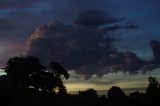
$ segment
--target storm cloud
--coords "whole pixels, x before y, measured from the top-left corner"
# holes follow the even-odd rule
[[[19,48],[24,49],[20,51],[26,52],[24,48],[25,48],[24,43],[29,36],[28,45],[28,50],[27,55],[33,55],[39,57],[43,64],[46,64],[51,61],[56,61],[58,62],[68,69],[73,69],[79,74],[85,74],[88,78],[95,74],[101,76],[110,72],[116,72],[120,71],[125,72],[132,74],[138,73],[140,69],[144,73],[155,68],[159,68],[159,41],[151,41],[150,46],[153,51],[153,59],[149,61],[143,60],[139,58],[137,54],[130,51],[124,52],[120,52],[117,47],[114,46],[114,42],[117,42],[117,38],[111,33],[123,30],[128,31],[134,30],[138,28],[138,26],[133,24],[129,25],[125,24],[122,24],[126,22],[126,16],[124,19],[123,16],[127,14],[117,10],[119,14],[115,17],[111,15],[115,13],[110,8],[107,2],[110,0],[44,0],[22,0],[22,2],[18,0],[1,0],[0,4],[0,8],[5,11],[7,11],[4,15],[0,17],[0,38],[9,40],[10,39],[14,40],[15,47],[10,46],[8,47],[15,48],[17,44],[21,46],[14,51],[17,52]],[[124,8],[126,10],[133,15],[128,15],[129,18],[136,14],[137,16],[137,10],[133,13],[128,10]],[[31,36],[29,35],[37,25],[42,25],[38,27],[32,34]],[[57,20],[59,21],[54,21],[46,25],[43,24],[51,20]],[[129,2],[126,6],[130,6],[133,5]],[[122,4],[116,1],[117,5],[121,5]],[[6,55],[6,52],[2,53]],[[10,53],[13,54],[13,51]],[[114,9],[116,9],[114,5]],[[140,14],[143,12],[139,12]],[[19,39],[19,41],[16,40]]]
[[[115,68],[116,70],[119,65],[118,69],[124,69],[130,72],[131,73],[138,69],[142,67],[143,63],[140,58],[137,57],[136,54],[132,53],[122,53],[117,51],[116,47],[113,46],[113,42],[117,40],[106,32],[114,31],[120,29],[129,29],[127,28],[133,29],[132,27],[128,26],[123,26],[113,25],[123,20],[119,19],[111,18],[106,17],[106,16],[103,12],[95,10],[88,10],[81,13],[83,14],[78,15],[76,20],[79,20],[79,22],[75,21],[75,24],[73,24],[67,25],[57,21],[55,21],[46,25],[38,27],[33,33],[30,38],[28,42],[29,47],[28,48],[28,55],[38,56],[43,63],[44,64],[46,64],[52,61],[54,61],[58,62],[68,69],[73,69],[79,74],[84,74],[88,77],[90,77],[94,74],[101,76],[105,74],[110,72],[111,69],[107,69],[114,66]],[[88,20],[93,18],[94,19],[89,22]],[[91,13],[91,15],[86,15],[87,12],[87,14]],[[107,26],[111,24],[113,26]],[[105,27],[102,26],[105,25]],[[138,64],[141,63],[140,65]]]
[[[65,25],[62,23],[58,22],[54,22],[47,25],[39,27],[36,30],[31,36],[31,38],[29,41],[29,54],[32,55],[37,56],[44,62],[56,61],[69,68],[79,68],[84,65],[93,64],[98,61],[103,57],[108,57],[108,54],[113,53],[111,52],[116,51],[112,47],[112,42],[115,40],[103,32],[98,29],[98,27],[92,26],[81,26],[69,25]]]
[[[125,73],[127,72],[130,74],[137,74],[141,69],[142,73],[145,73],[153,69],[158,68],[159,68],[159,61],[160,63],[159,55],[160,53],[159,48],[160,42],[154,40],[150,42],[151,50],[152,48],[153,52],[154,59],[149,61],[143,60],[138,57],[135,53],[131,52],[120,52],[114,47],[113,42],[117,40],[106,32],[115,30],[121,28],[125,28],[123,27],[118,27],[116,26],[110,27],[109,26],[107,31],[103,31],[102,29],[97,26],[93,25],[85,26],[87,25],[66,25],[57,21],[56,21],[46,25],[38,27],[33,33],[30,38],[28,42],[28,51],[27,55],[31,55],[39,57],[43,64],[47,64],[52,61],[54,61],[58,62],[64,66],[66,68],[72,70],[72,69],[76,71],[76,73],[86,75],[86,78],[90,78],[91,76],[95,74],[99,76],[102,76],[110,72],[117,72],[121,71]],[[129,27],[124,27],[127,28]]]
[[[58,21],[54,21],[46,25],[41,26],[36,29],[32,34],[28,42],[28,50],[27,55],[31,55],[39,57],[43,64],[47,64],[52,61],[58,62],[66,68],[70,70],[75,70],[77,74],[82,74],[86,75],[86,78],[90,78],[94,74],[101,76],[110,72],[119,72],[117,71],[127,72],[131,74],[137,74],[141,69],[143,73],[147,72],[149,69],[153,69],[159,66],[152,61],[156,60],[146,61],[141,59],[134,53],[129,51],[127,52],[121,52],[117,50],[117,48],[112,44],[118,40],[113,35],[112,37],[112,32],[116,31],[120,29],[125,30],[129,30],[127,29],[133,30],[138,28],[138,26],[133,24],[129,25],[123,25],[124,18],[120,17],[112,17],[109,12],[103,11],[107,7],[100,6],[99,3],[102,5],[102,1],[104,4],[104,0],[99,1],[93,0],[93,3],[90,4],[89,1],[85,1],[85,7],[84,5],[84,1],[78,2],[79,1],[74,2],[74,0],[70,0],[69,2],[65,4],[62,11],[58,9],[57,16],[58,20],[62,20],[62,22]],[[65,24],[63,21],[67,19],[68,16],[71,22],[69,24]],[[61,2],[56,1],[60,5],[58,6],[62,5]],[[155,50],[153,50],[153,54],[155,54]],[[62,18],[58,18],[59,15]],[[64,15],[63,13],[67,13]]]

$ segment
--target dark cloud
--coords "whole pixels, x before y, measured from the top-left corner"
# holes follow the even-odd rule
[[[140,59],[135,53],[129,52],[124,53],[117,51],[117,48],[113,46],[113,43],[116,39],[110,36],[108,32],[113,32],[119,29],[136,29],[139,27],[133,24],[127,25],[122,25],[118,23],[125,19],[119,19],[112,17],[103,11],[99,9],[85,8],[85,11],[83,11],[79,8],[78,8],[79,4],[77,4],[71,0],[70,9],[74,6],[76,12],[71,11],[68,15],[72,14],[71,15],[74,21],[74,24],[66,25],[57,21],[37,28],[29,40],[29,47],[27,55],[38,56],[44,64],[48,63],[51,61],[56,61],[58,62],[68,69],[74,69],[77,73],[86,75],[86,78],[90,78],[94,74],[101,76],[110,72],[115,72],[119,71],[128,72],[132,74],[138,73],[138,70],[142,69],[144,66],[147,67],[149,66],[149,62]],[[73,15],[77,15],[75,20]],[[147,68],[143,71],[146,72]],[[75,5],[78,5],[76,8]]]
[[[102,31],[107,32],[119,30],[117,29],[129,29],[133,30],[138,28],[138,26],[131,24],[133,25],[128,25],[124,26],[118,25],[111,26],[107,27],[109,26],[102,28],[101,32]],[[118,22],[118,21],[117,20],[117,22]]]
[[[140,59],[141,58],[137,57],[135,53],[130,52],[124,53],[121,54],[121,56],[117,56],[116,60],[120,58],[121,58],[122,61],[120,62],[123,62],[118,65],[113,65],[112,69],[115,71],[124,70],[124,72],[129,72],[131,74],[135,74],[141,71],[142,73],[146,73],[147,72],[152,71],[152,70],[160,67],[160,48],[159,50],[160,45],[160,41],[153,40],[151,41],[150,42],[150,46],[152,50],[153,54],[154,59],[153,57],[153,59],[148,61]]]
[[[116,26],[109,27],[105,27],[106,32],[100,28],[96,25],[78,25],[80,24],[72,25],[66,25],[57,21],[48,24],[37,28],[33,34],[31,36],[29,43],[28,55],[38,56],[40,59],[44,64],[48,63],[52,61],[56,61],[58,62],[68,69],[75,69],[77,73],[81,74],[85,74],[88,78],[92,76],[94,74],[98,74],[96,75],[101,76],[105,74],[110,72],[110,68],[113,67],[116,72],[116,69],[121,70],[129,71],[130,73],[134,73],[139,69],[141,68],[144,63],[141,59],[136,56],[136,54],[130,52],[124,53],[118,52],[116,48],[112,45],[113,43],[116,39],[110,36],[107,32],[112,31],[114,31],[120,28],[124,28],[125,27],[114,25]],[[108,70],[105,69],[108,68]]]
[[[129,29],[137,29],[139,27],[137,25],[131,24],[130,25],[124,26],[124,28]]]
[[[77,14],[83,10],[90,9],[104,9],[104,8],[106,5],[105,0],[101,0],[99,1],[95,0],[89,1],[91,0],[80,0],[82,1],[76,0],[44,0],[0,0],[0,12],[1,10],[0,19],[0,39],[4,41],[13,41],[18,44],[23,45],[21,48],[23,51],[26,45],[23,43],[26,43],[27,39],[28,39],[31,32],[33,32],[33,29],[40,25],[42,25],[47,22],[56,19],[61,20],[65,23],[67,21],[72,21],[72,20]],[[11,46],[10,49],[14,48],[16,47]],[[19,51],[15,50],[16,51],[18,56]],[[5,62],[7,60],[0,60]]]
[[[77,25],[92,26],[99,26],[103,25],[116,23],[122,20],[118,19],[114,19],[113,17],[107,16],[107,14],[105,12],[97,10],[88,10],[80,13],[75,21],[75,22]]]
[[[148,70],[158,68],[160,60],[159,59],[159,52],[160,54],[159,48],[160,42],[158,41],[152,41],[150,42],[153,52],[154,56],[154,60],[147,61],[140,59],[135,53],[131,52],[127,52],[125,53],[117,51],[117,50],[112,44],[114,40],[114,39],[107,34],[102,31],[99,31],[99,28],[94,26],[85,26],[69,25],[65,25],[62,23],[56,21],[47,25],[42,26],[37,28],[33,34],[31,36],[29,43],[28,55],[38,56],[43,63],[45,64],[50,62],[51,61],[56,61],[58,62],[68,69],[75,69],[76,72],[80,74],[85,74],[86,78],[90,78],[93,74],[98,74],[96,75],[101,76],[110,72],[119,72],[117,71],[127,72],[131,74],[136,74],[141,70],[145,74]]]
[[[119,29],[122,29],[124,27],[122,26],[117,25],[115,26],[105,27],[101,30],[105,32],[115,31]]]
[[[113,41],[110,37],[102,32],[101,33],[97,27],[76,26],[72,25],[65,25],[61,23],[57,22],[55,22],[41,27],[38,27],[34,33],[33,33],[29,42],[29,54],[32,55],[38,56],[43,62],[56,61],[57,61],[66,66],[70,68],[79,68],[84,65],[92,64],[99,60],[101,56],[105,56],[113,51],[111,46]],[[44,52],[40,54],[39,55],[40,52]]]
[[[96,10],[104,11],[108,13],[109,11],[108,5],[107,2],[108,0],[80,0],[54,0],[50,1],[50,5],[51,3],[53,4],[52,7],[47,10],[43,11],[42,10],[43,14],[46,13],[52,15],[53,18],[54,16],[54,19],[62,22],[71,22],[72,24],[73,20],[74,22],[78,14],[82,13],[87,10],[94,10],[98,11]],[[101,13],[103,13],[102,11]]]
[[[151,46],[153,51],[154,59],[150,61],[145,61],[139,58],[135,53],[129,52],[124,53],[118,51],[116,47],[113,46],[113,42],[117,39],[107,33],[109,32],[113,32],[119,29],[134,29],[139,28],[134,24],[123,26],[121,22],[125,19],[118,18],[120,17],[115,18],[111,16],[109,8],[107,5],[107,0],[66,0],[30,0],[14,0],[10,2],[10,0],[2,0],[1,3],[0,8],[5,9],[23,9],[19,10],[13,11],[5,16],[0,18],[0,36],[13,36],[8,38],[13,39],[13,38],[17,39],[17,36],[21,36],[24,41],[25,37],[24,36],[28,37],[28,33],[30,33],[37,25],[45,23],[50,20],[59,20],[63,22],[54,22],[37,28],[31,36],[28,42],[29,46],[27,55],[31,55],[38,56],[43,63],[47,63],[51,61],[57,61],[65,67],[69,69],[75,69],[77,73],[84,74],[89,78],[94,74],[101,76],[107,73],[112,72],[116,72],[120,70],[124,72],[128,72],[132,74],[137,72],[142,69],[145,74],[146,70],[157,68],[159,65],[159,44],[156,40],[151,42]],[[62,23],[66,23],[69,21],[71,24],[67,25]],[[27,12],[24,8],[30,8]]]
[[[153,58],[153,63],[158,64],[160,64],[160,41],[152,40],[151,42],[150,40],[150,45],[153,52],[154,60]]]
[[[122,54],[116,57],[117,58],[114,57],[115,60],[117,60],[121,59],[122,60],[118,63],[120,64],[115,65],[117,64],[111,64],[113,65],[112,69],[117,72],[120,70],[124,72],[129,72],[129,74],[134,74],[138,73],[138,72],[146,63],[146,61],[142,60],[138,57],[137,56],[135,53],[131,52],[128,52],[124,53],[120,53]]]

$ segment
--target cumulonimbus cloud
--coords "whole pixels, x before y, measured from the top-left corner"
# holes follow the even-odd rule
[[[120,52],[112,45],[115,40],[113,36],[112,38],[107,32],[114,31],[120,29],[134,29],[138,27],[133,25],[123,26],[118,25],[106,26],[112,23],[117,23],[123,20],[111,19],[106,19],[102,16],[106,16],[104,14],[101,16],[102,13],[97,11],[88,11],[88,9],[86,13],[91,12],[91,16],[84,14],[80,14],[73,25],[66,25],[60,22],[56,21],[43,26],[38,27],[33,33],[30,38],[28,42],[28,51],[27,55],[31,55],[39,57],[41,61],[45,64],[54,61],[58,62],[68,69],[73,69],[79,74],[84,74],[90,77],[94,74],[101,76],[110,72],[115,72],[119,71],[128,72],[131,74],[134,74],[138,72],[138,70],[143,70],[144,74],[148,69],[153,69],[159,67],[159,60],[160,62],[159,56],[160,52],[157,46],[160,44],[160,42],[156,41],[151,41],[151,45],[154,55],[154,59],[150,61],[146,61],[139,58],[135,53],[131,52],[125,52],[127,53]],[[94,20],[88,21],[91,17],[92,16]],[[115,21],[107,21],[109,20],[117,20]],[[101,28],[102,26],[106,27]]]

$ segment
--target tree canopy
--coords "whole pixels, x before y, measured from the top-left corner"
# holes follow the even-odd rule
[[[38,58],[32,56],[28,56],[26,57],[16,57],[10,58],[6,65],[5,72],[7,73],[6,77],[8,77],[10,81],[10,85],[18,84],[20,87],[24,87],[27,88],[32,87],[36,89],[39,89],[51,92],[56,90],[57,89],[58,89],[60,93],[60,91],[66,91],[61,78],[61,75],[65,75],[64,76],[67,80],[69,77],[69,75],[66,69],[63,68],[59,63],[55,62],[51,62],[51,64],[50,65],[53,71],[52,72],[46,71],[48,69],[43,65],[41,64]]]

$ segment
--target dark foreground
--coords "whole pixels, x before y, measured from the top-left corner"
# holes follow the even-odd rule
[[[137,91],[132,93],[128,96],[126,96],[120,88],[115,86],[110,89],[107,95],[108,96],[102,95],[103,96],[98,96],[96,91],[93,89],[89,89],[85,91],[79,92],[79,93],[75,95],[67,94],[62,94],[52,93],[45,91],[41,91],[31,88],[20,89],[10,88],[5,88],[1,87],[0,90],[0,106],[159,106],[160,102],[160,89],[158,85],[153,85],[156,83],[154,82],[150,82],[150,84],[147,89],[145,93],[141,93]]]
[[[6,75],[0,76],[0,106],[159,106],[160,102],[160,84],[156,79],[156,77],[151,77],[151,76],[148,78],[149,82],[148,88],[146,89],[145,93],[141,93],[137,91],[136,91],[132,93],[128,96],[126,96],[120,87],[114,86],[108,91],[107,96],[103,95],[102,96],[98,96],[97,91],[93,89],[89,89],[85,91],[82,91],[75,95],[71,95],[66,92],[67,90],[64,85],[62,79],[61,75],[62,76],[67,79],[69,78],[69,75],[67,71],[59,64],[55,62],[51,62],[50,65],[50,70],[52,70],[52,72],[48,72],[45,66],[44,66],[39,62],[38,58],[34,57],[30,56],[32,57],[16,57],[9,59],[5,68]]]

